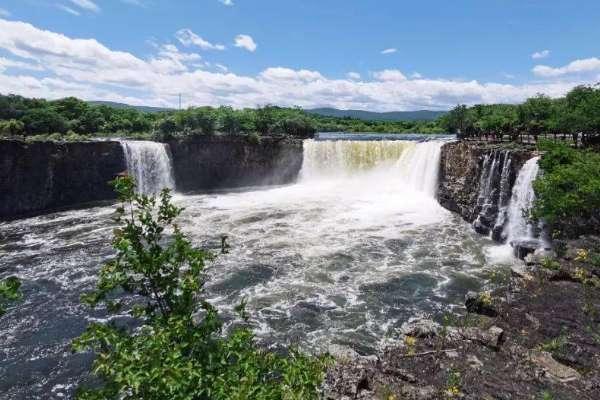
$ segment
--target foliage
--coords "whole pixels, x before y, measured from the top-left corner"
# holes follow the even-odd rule
[[[299,108],[287,108],[268,105],[254,109],[234,109],[230,107],[193,107],[178,111],[145,112],[130,108],[119,108],[106,105],[88,103],[73,97],[50,101],[39,99],[30,99],[14,95],[0,96],[0,136],[31,136],[50,135],[56,133],[64,135],[71,131],[81,135],[106,136],[122,136],[126,137],[152,134],[156,138],[164,140],[177,136],[210,135],[220,133],[231,135],[257,133],[263,135],[286,135],[302,138],[312,137],[316,131],[340,132],[439,133],[444,131],[436,121],[372,121],[349,118],[330,117],[309,113]]]
[[[3,280],[0,280],[0,316],[4,315],[6,311],[6,307],[8,304],[17,300],[22,296],[19,290],[21,285],[20,281],[15,277],[9,277]]]
[[[194,247],[174,221],[183,209],[172,205],[169,190],[164,190],[158,198],[135,194],[133,181],[126,176],[115,180],[113,184],[123,205],[117,208],[116,219],[120,226],[114,233],[113,245],[117,256],[101,269],[96,290],[84,296],[84,301],[92,306],[105,305],[108,311],[115,313],[122,309],[124,297],[136,303],[127,312],[137,322],[134,327],[110,323],[106,324],[94,323],[73,344],[78,351],[92,350],[97,354],[92,371],[104,381],[101,387],[80,390],[78,397],[84,399],[316,399],[324,368],[329,359],[306,356],[295,350],[286,356],[266,351],[256,346],[252,333],[241,325],[225,336],[217,310],[202,298],[205,264],[214,257],[210,252]],[[239,308],[241,316],[245,315],[242,304]]]
[[[500,139],[507,137],[516,141],[522,133],[529,134],[536,138],[541,135],[550,136],[556,138],[560,135],[572,135],[574,139],[581,138],[584,145],[596,145],[600,144],[598,137],[600,130],[600,87],[594,86],[578,86],[570,91],[565,97],[553,99],[541,94],[528,99],[523,103],[519,105],[496,104],[492,105],[477,105],[470,107],[459,105],[438,120],[439,125],[448,132],[460,134],[461,137],[493,137]]]
[[[596,217],[600,207],[600,154],[594,152],[574,149],[569,147],[565,144],[552,142],[541,142],[540,149],[544,151],[540,163],[543,173],[539,175],[533,184],[536,196],[532,212],[534,218],[544,220],[551,225],[560,225],[570,221],[591,219]]]

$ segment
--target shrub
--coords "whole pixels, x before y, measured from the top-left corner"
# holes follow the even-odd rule
[[[566,144],[544,142],[540,148],[545,151],[540,162],[543,171],[534,182],[534,188],[536,196],[532,212],[533,218],[545,220],[555,230],[559,230],[565,237],[573,234],[568,230],[574,226],[586,223],[590,225],[587,229],[596,230],[600,228],[592,222],[599,217],[600,205],[600,154],[589,151],[571,149]]]
[[[247,140],[252,144],[258,145],[261,141],[261,138],[259,134],[255,132],[254,132],[247,134]]]
[[[214,257],[210,252],[193,246],[174,221],[182,210],[171,204],[169,190],[164,190],[158,198],[134,194],[134,182],[126,176],[113,181],[123,205],[117,208],[117,222],[121,225],[114,233],[113,245],[117,256],[101,269],[96,290],[84,296],[84,301],[92,306],[104,304],[110,312],[118,312],[124,305],[119,299],[119,293],[131,294],[136,303],[127,311],[138,324],[136,328],[119,327],[114,324],[93,323],[74,343],[75,349],[80,351],[91,349],[97,354],[92,371],[101,378],[103,383],[100,387],[79,390],[78,397],[82,399],[296,399],[316,399],[327,359],[310,357],[293,350],[285,356],[263,350],[255,344],[252,333],[244,327],[238,327],[228,335],[223,335],[222,324],[216,309],[202,298],[205,264]],[[239,308],[241,317],[245,315],[243,304]]]

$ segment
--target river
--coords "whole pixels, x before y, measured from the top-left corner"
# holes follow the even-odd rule
[[[252,324],[259,339],[266,346],[297,344],[307,351],[325,351],[330,343],[350,346],[364,354],[372,354],[388,340],[392,340],[401,324],[417,313],[437,315],[460,310],[467,290],[480,290],[497,267],[486,260],[486,249],[493,245],[490,239],[474,233],[469,225],[440,206],[435,199],[441,140],[424,141],[422,136],[415,140],[322,140],[305,140],[303,168],[295,185],[198,194],[175,194],[175,203],[186,208],[180,219],[181,228],[198,244],[217,249],[222,235],[229,235],[230,253],[218,257],[208,268],[207,298],[227,316],[241,299],[247,299]],[[23,301],[0,320],[0,397],[5,399],[68,398],[82,379],[86,379],[92,356],[71,353],[70,342],[91,322],[107,320],[102,310],[92,312],[78,301],[81,294],[93,287],[99,266],[113,255],[110,245],[113,206],[103,206],[60,212],[1,224],[1,276],[16,275],[23,280]]]

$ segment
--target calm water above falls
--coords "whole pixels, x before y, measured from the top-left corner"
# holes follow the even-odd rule
[[[243,298],[248,298],[255,331],[264,343],[273,345],[298,343],[307,350],[322,351],[330,343],[348,344],[365,353],[373,353],[405,321],[417,312],[436,313],[461,306],[466,290],[480,289],[492,267],[486,264],[485,250],[492,242],[474,232],[458,217],[441,208],[434,199],[440,142],[406,142],[306,141],[303,170],[297,184],[282,187],[190,196],[176,196],[177,203],[187,208],[180,219],[181,226],[198,243],[216,248],[221,234],[228,234],[231,253],[219,257],[209,270],[209,299],[227,313]],[[68,344],[90,322],[106,318],[101,310],[93,313],[79,304],[79,295],[93,286],[97,268],[111,256],[110,242],[112,206],[57,213],[0,225],[3,241],[0,245],[2,275],[15,274],[24,280],[24,302],[0,320],[0,398],[58,398],[69,395],[89,368],[90,355],[72,355]]]

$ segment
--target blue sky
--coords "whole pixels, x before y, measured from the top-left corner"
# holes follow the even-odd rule
[[[458,103],[517,102],[538,92],[558,97],[577,84],[594,83],[599,80],[600,1],[592,0],[425,0],[415,1],[317,0],[298,1],[248,0],[0,0],[0,92],[52,98],[74,95],[87,99],[100,99],[152,105],[175,105],[177,93],[181,92],[186,105],[232,105],[236,107],[250,107],[268,103],[308,107],[325,106],[379,110],[447,109]]]

